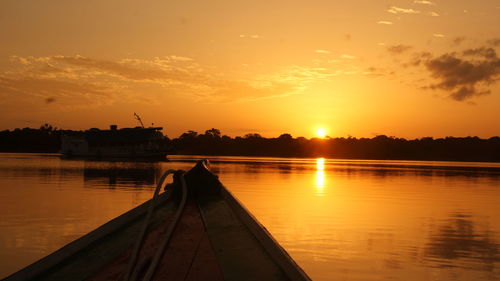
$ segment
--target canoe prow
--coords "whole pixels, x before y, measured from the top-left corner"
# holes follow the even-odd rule
[[[221,196],[224,201],[237,218],[253,237],[270,258],[285,275],[285,280],[311,280],[308,276],[279,244],[267,230],[219,180],[217,176],[210,172],[207,160],[201,160],[191,170],[186,173],[186,180],[189,186],[197,188],[198,199],[209,235],[209,237],[211,232],[217,232],[213,229],[216,225],[210,225],[210,219],[215,220],[212,218],[208,218],[213,210],[208,198]],[[252,275],[251,272],[258,271],[263,265],[248,266],[248,264],[243,265],[239,265],[243,268],[231,268],[230,272],[234,274],[230,280],[276,280],[274,279],[267,279],[262,276],[253,276],[259,279],[248,278],[242,277]],[[219,239],[228,241],[227,232],[226,236],[222,235],[213,238],[212,245]],[[238,252],[232,258],[237,259],[246,254],[243,252]],[[232,226],[225,225],[226,231]],[[237,270],[247,270],[250,272],[242,272]],[[242,243],[240,240],[235,243]],[[222,218],[217,219],[222,221]],[[233,246],[238,247],[238,245]]]

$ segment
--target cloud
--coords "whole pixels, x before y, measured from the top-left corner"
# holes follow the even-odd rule
[[[136,81],[152,81],[164,79],[167,79],[172,76],[176,76],[171,71],[171,69],[166,69],[150,67],[136,67],[139,61],[135,60],[131,60],[120,62],[102,60],[98,60],[80,56],[54,56],[49,58],[52,63],[59,63],[67,66],[76,67],[87,72],[87,74],[93,75],[104,74]]]
[[[179,56],[171,55],[173,56],[168,56],[167,58],[173,61],[193,61],[193,59],[188,57]]]
[[[434,17],[439,17],[440,15],[436,12],[430,11],[432,12],[428,12],[428,15]]]
[[[343,54],[342,53],[341,58],[346,59],[356,59],[356,57],[352,55],[347,54]]]
[[[213,101],[222,102],[247,101],[287,96],[298,91],[298,86],[291,83],[275,82],[269,82],[269,81],[259,84],[258,82],[250,83],[243,81],[220,81],[212,85],[213,92],[208,93],[208,98]],[[234,94],[238,92],[238,98],[235,99]]]
[[[486,59],[495,60],[497,57],[495,50],[491,48],[481,47],[480,48],[470,49],[464,50],[463,53],[466,56],[478,56],[483,57]]]
[[[234,77],[230,79],[211,68],[202,67],[190,58],[178,56],[159,57],[147,60],[130,58],[115,61],[96,59],[80,56],[13,57],[14,67],[0,74],[0,97],[8,96],[13,100],[22,98],[29,102],[38,100],[42,102],[70,105],[112,104],[118,102],[129,102],[133,103],[156,102],[160,99],[175,96],[210,102],[233,102],[297,94],[310,84],[334,75],[324,68],[302,66],[300,73],[294,65],[294,71],[285,68],[277,74],[248,79],[244,77]]]
[[[499,46],[500,46],[500,38],[497,38],[489,40],[486,42],[491,45],[496,47]]]
[[[487,87],[494,83],[499,79],[500,73],[500,59],[498,58],[494,49],[484,48],[470,49],[463,51],[463,57],[455,53],[448,53],[435,58],[428,59],[425,64],[426,68],[437,82],[429,85],[429,89],[439,89],[451,92],[450,97],[458,101],[466,100],[474,97],[492,93]]]
[[[387,75],[386,74],[386,70],[382,68],[371,66],[373,67],[368,67],[363,74],[368,76],[371,77],[375,78],[383,76]]]
[[[392,25],[394,23],[390,21],[378,21],[377,24],[390,25]]]
[[[436,3],[430,1],[424,0],[415,0],[414,3],[416,4],[431,5],[436,5]]]
[[[330,54],[331,52],[327,50],[317,49],[319,50],[315,50],[314,52],[320,54]]]
[[[388,46],[386,50],[392,54],[396,55],[401,54],[413,48],[411,47],[413,46],[405,45],[395,45],[391,46]]]
[[[452,41],[453,45],[457,46],[464,42],[466,39],[466,37],[460,36],[461,37],[456,37],[452,39]]]
[[[291,83],[303,88],[309,84],[318,81],[323,81],[331,77],[341,74],[341,71],[330,72],[327,68],[319,67],[307,67],[296,65],[294,65],[270,76],[264,77],[264,80],[271,80],[275,81]]]
[[[48,79],[41,77],[19,76],[21,77],[11,77],[4,75],[0,75],[0,92],[15,94],[30,94],[36,96],[45,96],[44,94],[56,93],[64,95],[69,95],[73,94],[103,96],[108,94],[111,87],[100,85],[96,83],[89,83],[83,82]],[[50,99],[50,96],[46,97]]]
[[[437,33],[434,33],[433,36],[437,38],[444,38],[445,36],[445,35]]]
[[[250,35],[243,34],[239,35],[240,38],[244,38],[259,39],[263,37],[259,35]]]
[[[420,11],[411,9],[412,8],[406,9],[407,8],[402,8],[394,6],[392,6],[387,10],[389,13],[398,14],[420,14]]]
[[[62,80],[56,80],[49,78],[25,76],[10,77],[7,75],[0,75],[0,94],[5,95],[5,99],[10,101],[15,100],[15,104],[29,103],[30,104],[38,104],[42,103],[49,104],[57,100],[66,102],[72,105],[91,107],[97,105],[109,104],[119,97],[117,93],[112,85],[108,86],[97,83],[92,83],[72,80],[68,81]]]
[[[409,65],[418,66],[432,58],[434,56],[429,52],[419,52],[413,54],[413,57]]]

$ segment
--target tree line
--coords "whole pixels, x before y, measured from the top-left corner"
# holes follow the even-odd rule
[[[214,155],[267,156],[282,157],[316,157],[362,159],[426,160],[467,161],[479,161],[500,162],[500,137],[494,137],[487,139],[482,139],[478,137],[455,137],[437,138],[427,137],[410,140],[382,135],[371,138],[342,137],[321,139],[317,138],[307,139],[303,137],[294,138],[289,134],[283,134],[275,138],[265,138],[258,134],[249,134],[232,138],[228,136],[222,136],[219,130],[211,129],[202,134],[193,131],[189,131],[171,141],[175,154]]]
[[[484,139],[477,137],[455,137],[437,138],[427,137],[410,140],[389,136],[381,135],[371,138],[342,137],[321,139],[315,138],[293,137],[289,134],[283,134],[274,138],[266,138],[256,133],[247,134],[243,136],[231,137],[221,134],[220,130],[213,128],[201,133],[194,131],[187,131],[177,138],[171,139],[165,137],[165,142],[170,148],[172,154],[242,156],[302,157],[315,157],[361,159],[423,160],[468,161],[477,161],[500,162],[500,137],[494,137]],[[61,130],[46,124],[37,129],[28,128],[0,131],[0,150],[4,152],[58,152],[60,145],[60,138],[62,134],[74,131]]]

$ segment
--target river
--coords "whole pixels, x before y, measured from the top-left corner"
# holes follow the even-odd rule
[[[190,169],[197,159],[209,158],[212,169],[226,186],[257,218],[272,234],[313,280],[416,280],[500,280],[500,164],[486,163],[358,160],[289,158],[169,156],[169,162],[119,162],[66,160],[55,154],[18,154],[2,153],[0,157],[0,279],[37,260],[150,198],[156,182],[165,169]]]

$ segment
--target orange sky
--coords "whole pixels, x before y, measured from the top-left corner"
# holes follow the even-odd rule
[[[370,137],[381,134],[410,138],[477,135],[481,137],[500,135],[500,58],[500,1],[428,0],[280,1],[213,1],[49,0],[2,0],[0,4],[0,128],[37,127],[45,123],[68,129],[104,128],[111,124],[136,126],[132,112],[139,112],[146,124],[164,125],[167,136],[176,137],[188,130],[202,131],[214,127],[231,136],[258,133],[271,138],[285,132],[297,136],[313,137],[318,127],[324,127],[330,136]]]

